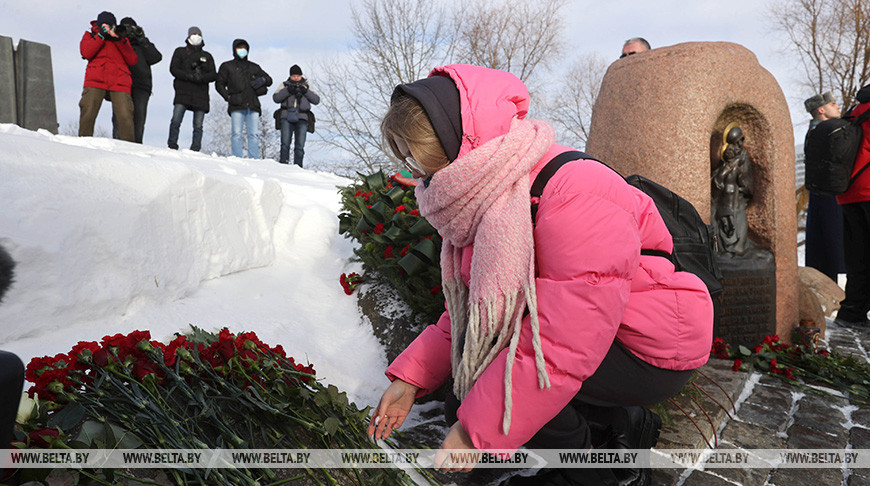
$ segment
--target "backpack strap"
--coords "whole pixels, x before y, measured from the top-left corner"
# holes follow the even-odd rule
[[[531,214],[533,226],[535,225],[537,212],[540,198],[547,183],[563,165],[574,160],[584,159],[597,161],[602,164],[618,173],[615,169],[584,152],[578,151],[568,151],[560,154],[555,157],[549,162],[545,166],[536,177],[530,189],[530,193],[532,198],[531,205]],[[641,249],[641,254],[662,257],[667,259],[676,265],[676,261],[673,254],[662,250],[650,249]]]
[[[860,126],[870,118],[870,107],[859,116],[859,117],[852,121],[852,123],[859,127],[864,128]],[[870,160],[855,174],[855,176],[850,178],[849,185],[855,182],[855,181],[870,165]]]
[[[530,189],[530,193],[532,198],[531,209],[531,214],[533,227],[536,221],[536,216],[539,200],[547,183],[558,170],[560,168],[567,163],[574,160],[583,159],[598,160],[593,157],[583,152],[577,151],[567,151],[558,155],[548,162],[536,177]]]

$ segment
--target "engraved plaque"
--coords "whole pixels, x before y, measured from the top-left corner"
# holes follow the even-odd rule
[[[776,279],[773,255],[765,250],[755,250],[748,258],[719,256],[717,260],[723,275],[723,284],[724,290],[714,326],[714,337],[721,337],[733,346],[741,344],[751,348],[763,341],[764,336],[776,333]]]

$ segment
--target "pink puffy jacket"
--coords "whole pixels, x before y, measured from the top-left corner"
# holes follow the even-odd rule
[[[650,198],[626,183],[617,173],[594,161],[576,161],[563,166],[548,182],[540,201],[534,235],[537,266],[536,288],[541,339],[552,388],[539,390],[528,315],[524,320],[513,370],[512,419],[508,435],[502,432],[506,348],[480,377],[458,410],[458,418],[478,449],[517,449],[560,411],[578,392],[587,378],[595,372],[615,338],[643,361],[661,368],[676,370],[694,369],[706,363],[711,348],[713,312],[712,302],[703,282],[691,273],[677,272],[666,258],[639,255],[642,248],[672,251],[672,238]],[[509,73],[468,65],[452,65],[434,69],[430,75],[450,76],[459,88],[464,138],[458,157],[507,131],[513,117],[525,117],[530,100],[523,82]],[[387,377],[401,379],[421,388],[420,395],[433,391],[450,377],[450,318],[446,311],[437,323],[426,328],[387,369]],[[530,173],[530,183],[549,160],[569,149],[555,144]],[[463,249],[462,276],[468,284],[472,246]]]

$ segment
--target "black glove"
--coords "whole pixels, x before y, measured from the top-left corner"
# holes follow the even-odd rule
[[[299,93],[303,95],[308,92],[308,88],[306,85],[302,84],[300,84],[299,87]]]
[[[107,30],[105,24],[103,24],[100,29],[100,32],[96,35],[99,37],[104,40],[106,40],[106,38],[111,36],[108,34],[108,28]]]
[[[266,78],[261,76],[262,77],[258,77],[251,80],[250,85],[254,90],[258,90],[266,85]]]
[[[191,74],[190,79],[190,81],[196,83],[201,83],[203,80],[203,76],[200,70],[196,70]]]

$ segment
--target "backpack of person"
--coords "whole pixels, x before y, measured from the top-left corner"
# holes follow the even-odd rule
[[[849,116],[822,121],[808,133],[805,143],[805,185],[809,191],[822,195],[837,195],[846,192],[851,184],[870,164],[865,165],[853,178],[851,176],[863,136],[862,123],[870,117],[870,108],[857,118]]]
[[[707,287],[715,305],[723,291],[722,276],[716,258],[716,243],[712,226],[705,223],[691,203],[663,186],[639,175],[632,175],[624,178],[627,183],[641,190],[653,200],[673,239],[673,253],[668,253],[660,250],[642,249],[640,254],[658,256],[669,259],[674,265],[676,270],[690,272],[699,277]],[[569,162],[580,159],[598,160],[582,152],[576,151],[569,151],[554,157],[540,172],[532,185],[530,192],[533,198],[540,198],[547,183],[560,167]],[[535,223],[537,204],[533,203],[531,208],[533,225]]]

